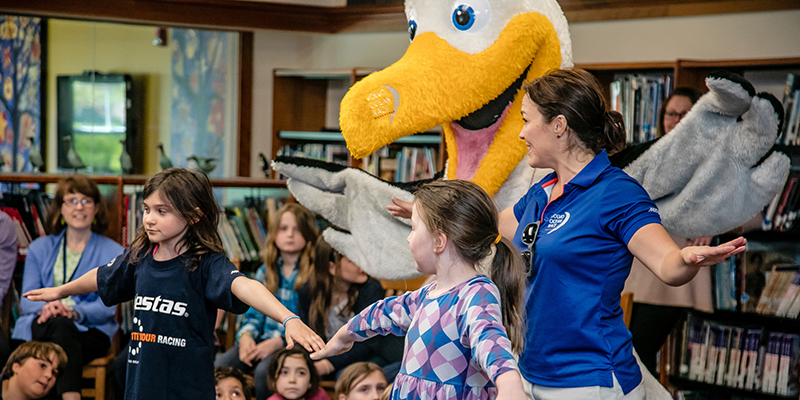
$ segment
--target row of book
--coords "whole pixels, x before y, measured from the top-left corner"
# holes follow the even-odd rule
[[[344,144],[332,144],[310,143],[298,145],[287,145],[279,149],[277,155],[280,156],[288,156],[302,158],[307,158],[348,166],[349,162],[350,154],[347,148]]]
[[[672,76],[666,75],[648,75],[630,74],[613,81],[610,85],[611,102],[610,108],[622,114],[626,129],[626,143],[642,143],[656,138],[660,108],[663,101],[672,91]]]
[[[797,396],[800,392],[800,335],[727,325],[705,319],[691,312],[685,321],[677,325],[667,340],[667,368],[669,373],[687,379],[716,385],[786,396]]]
[[[30,243],[38,237],[46,235],[44,224],[51,199],[42,191],[36,190],[23,194],[12,194],[4,193],[0,204],[0,211],[7,213],[13,222],[18,246],[18,261],[23,261],[27,253]]]
[[[800,269],[793,255],[771,250],[748,250],[716,265],[713,278],[715,309],[751,313],[756,313],[794,319],[800,317]]]
[[[793,167],[782,190],[778,192],[764,212],[762,227],[763,230],[771,230],[784,232],[791,230],[800,211],[800,167]]]
[[[363,163],[363,169],[367,172],[387,181],[402,182],[430,179],[438,172],[436,167],[437,163],[437,149],[430,147],[417,147],[407,146],[395,150],[386,146],[364,158]]]
[[[782,103],[785,112],[784,125],[776,140],[776,144],[793,145],[800,145],[800,76],[790,72],[787,76],[783,96]]]

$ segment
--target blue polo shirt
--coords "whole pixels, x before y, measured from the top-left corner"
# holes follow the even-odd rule
[[[530,222],[543,221],[535,243],[534,263],[526,290],[527,331],[524,351],[520,358],[521,373],[528,381],[542,386],[559,387],[613,386],[612,372],[626,394],[642,382],[642,374],[632,352],[631,335],[624,325],[620,297],[625,281],[629,274],[633,257],[626,245],[636,231],[648,224],[661,222],[657,208],[640,184],[621,170],[610,165],[607,155],[603,150],[565,186],[563,195],[549,202],[550,192],[557,179],[554,172],[534,185],[513,208],[519,224],[513,243],[522,250],[521,231]]]

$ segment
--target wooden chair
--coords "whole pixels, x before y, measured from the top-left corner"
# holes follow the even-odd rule
[[[621,306],[623,310],[623,317],[626,328],[630,328],[630,324],[631,320],[633,304],[633,293],[622,293],[621,298]]]
[[[112,391],[109,391],[106,382],[108,376],[115,358],[121,348],[121,330],[118,330],[112,339],[107,355],[103,357],[95,359],[83,367],[82,376],[84,381],[89,380],[93,381],[92,387],[81,387],[81,398],[92,398],[98,400],[106,400],[108,394],[112,394],[110,397],[113,399]],[[122,322],[122,306],[118,304],[116,310],[115,318],[118,322]]]

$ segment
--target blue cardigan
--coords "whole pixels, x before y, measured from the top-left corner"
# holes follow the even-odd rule
[[[25,263],[22,284],[22,293],[41,288],[53,286],[54,278],[54,264],[61,248],[60,244],[65,234],[66,228],[60,234],[41,237],[35,240],[30,244]],[[79,331],[84,332],[91,328],[96,328],[111,338],[120,326],[114,318],[116,307],[106,307],[96,292],[86,294],[72,297],[76,303],[72,308],[79,314],[75,324]],[[75,279],[85,274],[93,269],[109,262],[124,251],[122,247],[111,239],[93,232],[86,246],[82,257],[75,271]],[[32,339],[31,326],[33,321],[46,303],[30,301],[22,297],[20,303],[22,313],[17,321],[12,335],[13,339],[28,341]]]

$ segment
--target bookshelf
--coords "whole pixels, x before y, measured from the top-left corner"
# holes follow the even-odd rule
[[[320,159],[353,167],[364,168],[364,162],[353,158],[347,150],[345,141],[338,127],[339,105],[347,90],[354,84],[375,70],[363,68],[316,70],[274,69],[273,102],[273,120],[271,149],[271,160],[280,155],[296,155]],[[397,140],[386,150],[381,158],[392,157],[404,147],[435,150],[427,155],[434,167],[434,173],[442,169],[444,164],[445,150],[440,132],[424,132]],[[395,168],[392,163],[380,163],[388,168]],[[292,147],[290,151],[285,150],[287,146]]]

